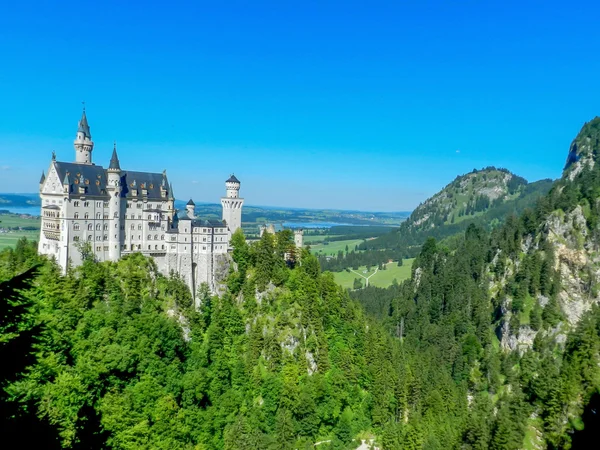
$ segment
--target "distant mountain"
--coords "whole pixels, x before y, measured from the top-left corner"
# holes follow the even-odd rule
[[[513,213],[518,214],[528,207],[532,207],[538,198],[547,194],[554,181],[547,179],[531,183],[507,170],[493,167],[488,167],[481,170],[476,170],[458,177],[439,192],[418,206],[404,223],[398,229],[391,233],[361,244],[360,249],[396,249],[404,251],[406,256],[414,256],[426,238],[431,236],[440,240],[465,230],[469,224],[474,223],[489,227],[499,224],[504,218]]]
[[[38,194],[18,194],[0,193],[0,209],[6,209],[10,207],[19,207],[40,206],[41,204]]]

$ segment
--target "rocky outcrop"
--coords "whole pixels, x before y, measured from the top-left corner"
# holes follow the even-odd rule
[[[577,206],[573,211],[567,214],[556,212],[550,215],[545,225],[548,240],[552,245],[555,255],[555,270],[560,274],[562,288],[559,294],[559,304],[568,321],[571,326],[579,322],[584,313],[591,309],[592,305],[598,303],[600,299],[595,288],[600,279],[600,267],[593,257],[593,246],[589,241],[586,220],[581,206]]]

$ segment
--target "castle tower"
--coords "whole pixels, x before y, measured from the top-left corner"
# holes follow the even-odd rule
[[[239,197],[240,181],[232,174],[226,182],[226,196],[221,198],[222,210],[222,218],[226,223],[232,235],[242,224],[242,210],[244,199]]]
[[[294,238],[295,244],[298,249],[301,249],[303,246],[303,229],[295,229],[294,232]]]
[[[84,107],[81,120],[79,121],[77,134],[74,142],[74,146],[76,151],[76,163],[85,164],[92,164],[92,153],[94,144],[91,138],[90,127],[89,127]]]
[[[109,260],[116,261],[121,257],[121,231],[120,227],[121,219],[121,194],[122,190],[121,181],[121,170],[115,143],[109,166],[107,170],[107,185],[106,190],[109,196],[109,240]]]
[[[195,216],[195,204],[191,198],[186,205],[186,209],[188,217],[192,220]]]

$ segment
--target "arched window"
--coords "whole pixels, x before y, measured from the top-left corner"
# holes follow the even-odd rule
[[[88,231],[89,231],[93,230],[93,226],[90,222],[88,225]]]
[[[73,229],[78,231],[79,229],[80,231],[80,225],[78,223],[74,223],[73,225]]]
[[[74,218],[77,219],[79,218],[79,213],[77,212],[74,213]]]
[[[100,219],[101,217],[101,213],[96,213],[96,219]]]
[[[151,245],[148,245],[148,250],[151,250]]]
[[[135,225],[132,224],[131,226],[131,230],[134,230],[135,229]]]
[[[164,240],[165,238],[165,236],[163,235],[161,235],[161,240]]]
[[[151,220],[152,218],[152,216],[150,215],[148,215],[148,220]]]
[[[118,218],[118,212],[114,212],[114,218]]]
[[[87,239],[88,241],[92,241],[92,235],[88,235]]]
[[[100,231],[101,227],[101,224],[97,223],[99,224],[96,224],[96,230]]]
[[[158,235],[154,235],[154,240],[158,240]]]
[[[148,235],[148,240],[152,240],[152,236],[150,235]]]
[[[85,213],[84,215],[84,219],[89,219],[89,213]]]

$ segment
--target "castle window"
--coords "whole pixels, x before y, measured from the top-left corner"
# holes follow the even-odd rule
[[[161,240],[164,240],[165,239],[164,235],[161,235]]]
[[[101,218],[101,214],[100,213],[96,213],[96,219],[100,219]]]
[[[132,224],[131,226],[131,230],[134,230],[135,229],[135,225]]]
[[[155,250],[158,250],[158,245],[155,245]]]
[[[127,204],[127,208],[131,208],[132,206],[132,205],[129,201]]]
[[[74,214],[74,218],[77,219],[79,218],[79,213],[75,212]]]
[[[152,240],[152,236],[150,235],[148,235],[148,240]]]
[[[114,214],[114,218],[118,218],[118,212],[115,212]]]
[[[88,226],[88,231],[89,231],[93,230],[93,226],[92,223],[89,223]]]
[[[101,226],[98,222],[98,224],[96,224],[96,230],[98,230],[98,232],[101,228]]]
[[[104,241],[107,241],[108,240],[108,236],[106,235],[104,235],[103,238]]]
[[[150,215],[148,215],[148,219],[149,221],[152,220],[152,216]]]
[[[74,236],[74,241],[79,241],[79,236]]]
[[[103,228],[105,231],[108,230],[108,224],[104,224]]]
[[[140,224],[138,224],[138,230],[141,230],[142,229],[142,225]]]
[[[92,235],[88,235],[87,239],[88,241],[92,241]]]
[[[84,215],[84,219],[89,219],[89,213],[85,213]]]
[[[151,245],[148,245],[148,250],[151,250]]]
[[[89,202],[87,201],[85,202],[84,203],[84,207],[89,207]]]
[[[74,223],[73,225],[73,229],[78,231],[79,229],[80,231],[80,225],[78,223]]]
[[[102,203],[103,202],[97,201],[96,203],[96,207],[99,208],[101,207]]]
[[[79,201],[74,201],[74,207],[79,207]]]
[[[165,245],[162,245],[162,250],[166,249],[165,248]]]
[[[106,212],[103,216],[103,220],[104,218],[105,220],[109,218],[109,216]]]
[[[105,208],[109,207],[109,203],[108,202],[104,202],[103,204],[104,208]]]
[[[158,235],[154,235],[154,240],[158,240]]]

